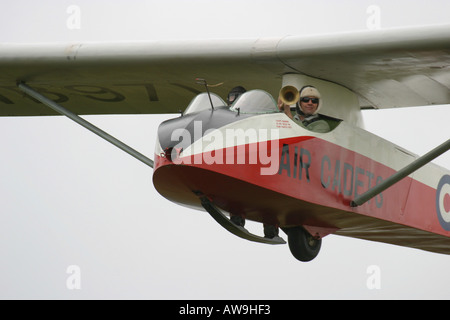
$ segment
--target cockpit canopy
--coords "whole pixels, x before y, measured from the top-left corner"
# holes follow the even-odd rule
[[[240,95],[238,99],[234,102],[230,108],[231,111],[238,112],[244,114],[262,114],[279,112],[275,101],[271,95],[265,91],[261,90],[251,90]],[[211,92],[209,98],[208,93],[201,93],[192,100],[184,112],[185,115],[195,113],[206,110],[211,110],[211,101],[214,108],[223,107],[227,105],[221,97]]]
[[[271,95],[265,91],[261,90],[251,90],[241,95],[233,104],[230,109],[230,110],[246,114],[259,114],[272,113],[279,112],[277,105],[275,101]]]
[[[186,109],[184,113],[185,115],[195,113],[206,110],[212,110],[211,106],[211,102],[215,108],[218,107],[222,107],[227,105],[221,97],[216,94],[212,93],[209,94],[205,92],[197,95],[190,103]]]

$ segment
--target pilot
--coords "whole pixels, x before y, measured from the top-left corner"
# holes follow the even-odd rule
[[[227,99],[228,106],[229,106],[235,102],[239,96],[246,92],[246,90],[245,88],[241,86],[237,86],[232,89],[231,90],[228,94]]]
[[[295,111],[290,109],[290,106],[287,106],[278,98],[278,108],[283,111],[294,121],[301,126],[311,131],[323,133],[331,130],[329,125],[318,112],[320,109],[322,102],[320,92],[314,87],[309,85],[299,89],[300,98],[295,107]],[[292,111],[294,111],[295,115],[292,115]]]

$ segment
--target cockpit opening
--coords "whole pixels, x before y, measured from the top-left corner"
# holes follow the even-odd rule
[[[243,93],[235,100],[231,106],[227,106],[227,103],[218,95],[214,93],[202,93],[196,96],[190,103],[183,114],[185,115],[197,113],[208,110],[213,111],[211,104],[213,105],[214,109],[227,109],[238,114],[247,115],[252,115],[276,113],[281,112],[278,108],[277,103],[271,94],[263,90],[256,89]],[[319,132],[325,132],[334,130],[342,120],[322,115],[321,114],[321,119],[326,122],[329,129],[326,131],[316,131]],[[298,124],[314,132],[315,130],[304,125]]]

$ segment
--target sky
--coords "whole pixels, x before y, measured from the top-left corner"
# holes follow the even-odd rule
[[[301,263],[292,257],[287,246],[271,246],[245,241],[225,231],[205,213],[188,209],[169,202],[158,194],[152,185],[152,169],[63,117],[0,118],[0,299],[448,299],[450,256],[390,245],[331,235],[324,238],[319,256],[310,263]],[[450,3],[444,0],[414,1],[229,1],[48,1],[15,0],[3,5],[0,14],[0,42],[51,42],[262,37],[310,34],[447,23],[450,19]],[[423,154],[449,138],[450,105],[362,112],[368,130],[417,154]],[[153,157],[158,123],[174,115],[129,116],[87,116],[86,119],[148,156]],[[433,161],[449,169],[450,157],[448,153]],[[262,233],[260,225],[247,223],[246,227],[258,234]],[[374,287],[372,280],[375,274],[378,281]]]

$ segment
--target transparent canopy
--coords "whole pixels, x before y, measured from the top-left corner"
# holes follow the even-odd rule
[[[276,102],[268,92],[261,90],[252,90],[242,94],[233,104],[230,108],[231,111],[238,112],[238,111],[243,114],[257,114],[274,113],[279,112]],[[210,98],[206,92],[198,95],[190,102],[184,113],[185,115],[195,113],[206,110],[211,110],[211,101],[214,107],[214,108],[228,106],[221,97],[214,93],[210,93]]]
[[[190,102],[184,113],[185,114],[190,114],[195,113],[206,110],[212,110],[211,105],[211,101],[212,101],[213,106],[216,107],[222,107],[227,105],[222,98],[217,95],[218,94],[210,93],[211,100],[210,102],[210,99],[207,92],[199,94]]]
[[[279,112],[277,105],[274,99],[268,92],[261,90],[251,90],[241,95],[232,105],[231,110],[245,114],[257,114],[272,113]]]

